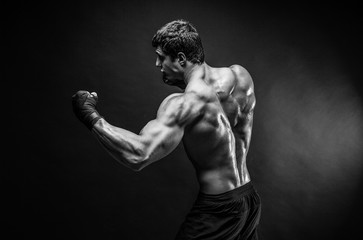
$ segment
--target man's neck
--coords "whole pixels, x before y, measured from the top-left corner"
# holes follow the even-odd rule
[[[189,67],[188,65],[184,73],[184,80],[187,85],[192,79],[198,78],[202,78],[203,80],[205,73],[206,75],[206,68],[209,66],[204,62],[201,64],[194,64],[190,63]]]

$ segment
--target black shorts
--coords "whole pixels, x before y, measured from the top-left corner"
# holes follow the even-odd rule
[[[261,210],[261,203],[260,198],[253,186],[251,182],[250,182],[242,186],[233,190],[220,194],[214,195],[199,193],[197,199],[182,225],[175,239],[180,240],[200,239],[201,240],[247,240],[258,239],[257,232],[257,227],[259,223]]]

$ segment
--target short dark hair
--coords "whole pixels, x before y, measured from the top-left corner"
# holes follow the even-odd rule
[[[186,56],[187,60],[193,63],[199,63],[199,64],[204,62],[204,50],[202,44],[201,39],[195,27],[189,22],[181,19],[170,22],[166,24],[158,30],[152,39],[152,46],[156,48],[160,46],[163,52],[168,55],[174,60],[179,52],[183,52]]]

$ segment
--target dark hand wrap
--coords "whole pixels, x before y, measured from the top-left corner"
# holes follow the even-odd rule
[[[72,99],[73,111],[76,116],[82,123],[86,125],[89,130],[92,130],[93,125],[102,117],[97,111],[96,109],[96,105],[98,101],[98,97],[94,95],[92,95],[87,91],[78,91],[77,93],[72,96]]]

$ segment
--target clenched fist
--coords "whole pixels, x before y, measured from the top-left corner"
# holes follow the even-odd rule
[[[72,96],[72,99],[73,111],[79,120],[87,126],[87,128],[91,130],[93,126],[102,116],[98,113],[96,109],[96,105],[98,101],[98,97],[96,92],[89,93],[88,91],[81,90]]]

